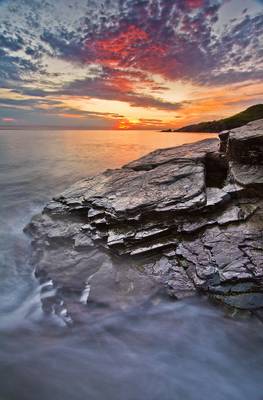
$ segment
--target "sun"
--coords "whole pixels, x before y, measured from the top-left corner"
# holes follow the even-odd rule
[[[134,126],[139,124],[141,120],[134,118],[131,119],[123,119],[118,121],[117,128],[118,129],[122,130],[129,129],[133,128]]]
[[[131,125],[130,125],[128,120],[122,120],[118,122],[117,129],[121,129],[126,130],[124,129],[129,129]]]
[[[138,119],[132,118],[134,119],[129,119],[129,122],[132,124],[136,124],[140,123],[140,120]]]

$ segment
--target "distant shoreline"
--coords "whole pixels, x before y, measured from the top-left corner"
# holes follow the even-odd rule
[[[169,128],[161,130],[163,132],[187,132],[196,133],[200,132],[207,133],[218,133],[223,131],[232,129],[240,127],[248,123],[256,120],[263,119],[263,104],[258,104],[252,106],[241,112],[230,117],[212,121],[208,121],[190,125],[185,126],[181,128],[173,129]]]

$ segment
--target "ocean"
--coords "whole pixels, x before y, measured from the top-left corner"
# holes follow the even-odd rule
[[[157,148],[174,146],[216,136],[212,134],[174,133],[164,133],[151,131],[1,131],[0,132],[0,400],[191,400],[263,400],[262,370],[263,366],[263,334],[262,323],[255,319],[231,318],[225,314],[224,310],[208,302],[206,298],[196,297],[176,302],[164,297],[159,303],[122,311],[89,321],[87,325],[67,327],[55,316],[43,314],[41,305],[40,284],[37,280],[29,263],[30,242],[22,230],[35,213],[39,213],[47,201],[81,178],[98,173],[108,168],[116,168]]]

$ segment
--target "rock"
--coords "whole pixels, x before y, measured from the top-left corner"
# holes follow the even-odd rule
[[[263,308],[263,293],[256,292],[256,293],[250,292],[252,293],[248,293],[236,294],[232,297],[231,295],[226,297],[216,296],[215,297],[217,300],[222,301],[227,305],[240,309],[245,310],[256,310],[262,308]]]
[[[229,131],[227,139],[226,152],[228,159],[235,161],[242,164],[263,164],[263,131],[262,120],[258,120],[236,129]],[[220,139],[224,141],[226,140],[225,137],[221,135]]]
[[[186,160],[185,161],[169,164],[159,165],[154,170],[144,171],[145,170],[135,171],[127,168],[113,171],[108,170],[104,173],[81,182],[81,190],[75,191],[75,186],[61,195],[58,200],[72,209],[74,209],[74,203],[87,208],[87,216],[91,218],[104,216],[108,219],[126,220],[127,216],[135,217],[138,212],[146,214],[155,211],[161,211],[169,207],[175,210],[190,208],[197,208],[205,204],[206,198],[205,187],[204,164]]]
[[[100,267],[97,272],[96,272],[88,279],[86,287],[89,286],[89,296],[86,300],[86,303],[92,303],[108,309],[126,309],[133,304],[137,304],[142,302],[153,296],[158,292],[159,288],[152,278],[142,273],[135,268],[127,265],[121,265],[105,262]]]
[[[52,279],[72,319],[78,320],[84,309],[98,313],[128,308],[149,301],[164,290],[173,297],[179,299],[197,292],[204,292],[226,305],[242,309],[263,309],[263,193],[262,189],[263,169],[262,156],[263,120],[220,134],[220,149],[217,140],[207,140],[174,148],[157,150],[119,169],[106,171],[96,176],[78,182],[49,203],[40,215],[33,218],[26,230],[32,237],[32,263],[36,271],[36,275],[42,279]]]
[[[257,189],[263,189],[263,164],[261,165],[242,164],[234,162],[232,162],[228,165],[230,165],[230,171],[233,182],[234,182],[244,187],[248,187]]]
[[[227,149],[227,147],[229,136],[229,132],[231,131],[227,130],[224,130],[226,131],[222,131],[219,135],[220,143],[219,149],[219,152],[226,153]]]
[[[230,195],[226,192],[225,191],[218,188],[212,187],[210,188],[206,188],[206,195],[207,199],[206,204],[206,208],[216,207],[221,204],[226,203],[229,199],[230,201]]]
[[[155,168],[160,165],[164,164],[177,163],[185,160],[189,161],[190,160],[196,162],[203,161],[206,155],[213,152],[218,150],[218,139],[207,139],[191,144],[187,144],[180,146],[171,148],[163,149],[159,149],[152,152],[147,155],[140,158],[122,167],[126,169],[141,170],[149,170]]]

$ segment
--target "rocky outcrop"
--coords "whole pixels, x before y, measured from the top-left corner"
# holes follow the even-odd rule
[[[78,182],[48,204],[41,215],[35,217],[26,229],[32,237],[33,249],[32,261],[38,276],[45,280],[52,279],[61,299],[47,302],[46,308],[65,314],[63,301],[67,303],[68,312],[73,315],[84,307],[94,312],[123,308],[158,297],[161,289],[177,299],[199,292],[206,293],[215,299],[232,307],[251,310],[263,308],[263,119],[249,124],[244,127],[225,132],[220,135],[220,146],[217,139],[211,139],[188,145],[155,151],[117,170],[108,170],[103,173]]]

